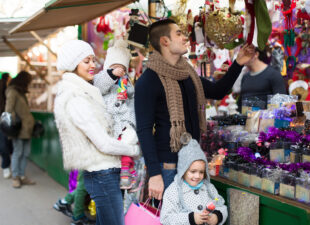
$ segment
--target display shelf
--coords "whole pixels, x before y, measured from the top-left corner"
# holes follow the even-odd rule
[[[227,189],[234,188],[248,192],[260,196],[260,220],[259,224],[262,225],[310,225],[310,206],[296,201],[285,198],[281,196],[273,195],[254,188],[249,188],[232,181],[226,179],[221,177],[215,176],[217,177],[211,176],[211,181],[215,186],[218,190],[219,194],[223,196],[227,203]]]

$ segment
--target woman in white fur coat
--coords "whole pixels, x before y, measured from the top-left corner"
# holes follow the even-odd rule
[[[124,133],[121,142],[116,139],[113,135],[113,122],[107,111],[102,99],[100,91],[89,82],[93,81],[95,65],[94,61],[95,57],[92,47],[86,42],[79,40],[73,40],[64,44],[58,53],[57,65],[57,69],[65,72],[62,80],[59,84],[54,109],[56,124],[59,132],[62,145],[64,165],[65,169],[75,169],[84,170],[84,180],[86,189],[96,204],[96,224],[120,225],[124,224],[122,195],[119,186],[120,178],[119,174],[121,164],[120,159],[120,155],[137,156],[139,153],[139,148],[131,138],[136,136],[131,134],[132,130],[128,130],[129,133]]]

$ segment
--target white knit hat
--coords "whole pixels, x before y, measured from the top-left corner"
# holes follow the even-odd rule
[[[82,60],[90,55],[95,55],[93,50],[91,46],[87,42],[80,40],[71,40],[62,45],[58,52],[57,63],[57,69],[61,71],[67,71],[71,72],[75,70],[77,66]]]
[[[104,69],[106,69],[110,68],[111,65],[116,64],[120,64],[126,67],[127,72],[128,72],[130,59],[131,59],[131,55],[130,50],[126,47],[128,47],[128,43],[122,39],[120,39],[115,41],[114,45],[107,50],[107,53],[104,65]]]

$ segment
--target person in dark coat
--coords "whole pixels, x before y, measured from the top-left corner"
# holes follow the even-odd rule
[[[7,179],[11,177],[10,164],[11,164],[10,155],[12,152],[12,142],[3,134],[1,130],[0,131],[0,154],[2,158],[1,169],[2,167],[3,173],[3,177]],[[4,112],[5,108],[5,104],[6,100],[5,93],[7,86],[9,83],[11,79],[9,73],[3,73],[1,78],[0,81],[0,115]]]
[[[31,76],[27,71],[22,71],[12,80],[6,90],[6,97],[5,112],[12,113],[13,116],[18,116],[21,120],[22,126],[20,131],[17,137],[12,137],[13,148],[12,161],[11,165],[13,182],[12,186],[15,188],[19,188],[23,185],[32,185],[36,183],[25,176],[25,171],[27,163],[27,157],[29,156],[31,149],[31,139],[34,125],[35,121],[30,111],[29,105],[26,96],[27,91],[28,93],[28,87],[31,81]]]

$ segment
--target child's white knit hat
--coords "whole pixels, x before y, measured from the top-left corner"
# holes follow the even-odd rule
[[[129,49],[128,48],[128,42],[122,39],[119,39],[115,41],[114,45],[107,50],[107,53],[104,65],[104,69],[106,70],[106,69],[110,68],[111,65],[116,64],[120,64],[126,67],[127,72],[128,72],[130,59],[131,59],[131,54]]]
[[[61,71],[67,71],[71,72],[74,71],[77,66],[82,60],[90,55],[95,55],[91,45],[84,41],[80,40],[71,40],[62,45],[58,52],[57,59],[57,69]]]

